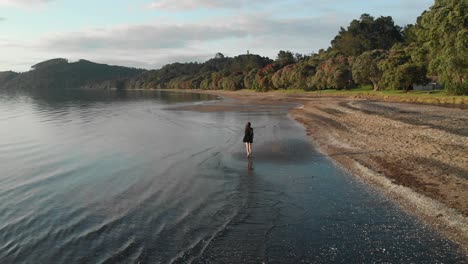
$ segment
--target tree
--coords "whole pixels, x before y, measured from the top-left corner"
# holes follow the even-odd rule
[[[248,89],[256,89],[256,76],[259,70],[257,69],[251,69],[244,77],[244,87]]]
[[[228,76],[221,79],[219,85],[220,83],[220,87],[218,88],[221,88],[225,90],[238,90],[244,88],[244,76],[242,72],[234,72]]]
[[[39,63],[32,66],[30,71],[18,74],[8,74],[1,88],[10,89],[57,89],[78,88],[85,87],[89,88],[93,87],[98,88],[110,88],[109,86],[115,86],[111,88],[124,88],[127,85],[123,84],[129,79],[137,76],[145,72],[144,70],[96,63],[84,60],[69,63],[66,59],[57,58]]]
[[[224,59],[225,58],[224,54],[218,52],[218,54],[217,52],[214,58],[215,59]]]
[[[418,61],[412,59],[411,53],[412,47],[402,48],[395,47],[387,54],[386,58],[379,62],[378,66],[382,73],[381,86],[387,89],[392,89],[396,90],[399,89],[406,90],[412,89],[412,84],[422,84],[426,83],[426,67],[424,63],[418,63]]]
[[[312,78],[315,73],[315,68],[306,61],[301,61],[301,62],[293,64],[288,65],[277,71],[273,75],[271,80],[274,88],[279,89],[307,89],[310,87]]]
[[[417,64],[413,63],[406,63],[397,67],[395,76],[394,80],[399,82],[400,88],[406,91],[412,89],[412,84],[420,84],[427,83],[426,72],[426,68],[422,65]]]
[[[417,38],[415,30],[415,26],[411,24],[409,24],[405,26],[402,31],[403,38],[405,43],[409,44],[414,42],[417,41]]]
[[[277,56],[277,57],[276,61],[282,65],[286,65],[291,64],[295,62],[295,59],[293,53],[289,51],[286,51],[280,50]]]
[[[313,79],[313,84],[316,88],[321,89],[331,88],[338,89],[348,89],[354,87],[354,83],[352,77],[351,65],[352,63],[352,58],[341,55],[336,57],[328,59],[319,66],[315,75]]]
[[[7,72],[0,72],[0,87],[5,86],[3,85],[12,80],[16,77],[20,75],[20,74],[15,72],[9,71],[5,71]]]
[[[349,66],[348,65],[340,64],[335,70],[332,75],[330,82],[331,87],[339,90],[344,89],[349,89],[355,87],[355,83],[353,81],[352,76],[352,72]]]
[[[54,58],[56,59],[52,59],[38,63],[32,66],[31,67],[32,70],[48,68],[48,67],[52,67],[60,65],[61,66],[66,65],[68,64],[68,60],[63,58]]]
[[[273,74],[278,70],[279,70],[279,66],[276,64],[269,64],[257,72],[255,78],[255,82],[254,86],[257,91],[267,91],[273,88],[272,79]]]
[[[468,71],[468,5],[467,1],[453,0],[435,0],[435,4],[422,14],[415,26],[415,33],[417,37],[418,44],[427,49],[429,61],[429,73],[433,75],[438,75],[448,92],[452,94],[468,94],[468,83],[467,79]]]
[[[380,84],[382,76],[382,72],[377,65],[385,58],[386,54],[386,50],[374,50],[372,51],[365,52],[356,58],[353,64],[352,69],[352,75],[355,82],[361,84],[367,84],[372,83],[374,91],[380,90]]]
[[[377,49],[389,49],[396,43],[403,41],[403,37],[401,33],[401,28],[395,24],[391,16],[383,17],[383,16],[376,19],[368,14],[362,14],[359,20],[353,20],[350,24],[347,29],[341,28],[337,36],[331,42],[333,50],[346,56],[357,56],[366,51]]]

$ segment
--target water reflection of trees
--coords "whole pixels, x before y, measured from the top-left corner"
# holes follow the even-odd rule
[[[72,106],[86,107],[91,106],[97,103],[113,103],[121,101],[130,102],[128,101],[153,100],[165,104],[182,103],[195,102],[205,100],[215,100],[216,96],[206,94],[202,94],[183,92],[176,92],[145,90],[94,90],[72,89],[47,89],[45,90],[39,90],[3,91],[1,95],[4,98],[27,98],[32,100],[33,105],[41,109],[48,108],[54,109]]]

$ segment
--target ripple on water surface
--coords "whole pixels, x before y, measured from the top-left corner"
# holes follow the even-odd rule
[[[183,111],[183,107],[173,111],[173,106],[184,106],[215,98],[189,94],[154,92],[68,92],[64,95],[28,95],[0,96],[0,159],[0,260],[4,263],[218,263],[264,263],[437,262],[463,263],[466,259],[453,244],[442,238],[402,211],[390,201],[366,187],[336,167],[309,144],[302,128],[287,117],[287,106],[265,108],[250,106],[240,111],[205,112]],[[247,161],[242,141],[243,125],[250,120],[255,128],[254,157]]]

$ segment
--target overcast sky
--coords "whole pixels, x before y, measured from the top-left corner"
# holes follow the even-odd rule
[[[204,61],[214,56],[217,51],[230,57],[248,52],[274,58],[280,49],[307,54],[329,47],[331,41],[341,27],[347,27],[350,21],[357,18],[364,13],[368,13],[375,17],[382,16],[392,16],[397,24],[401,26],[415,22],[417,17],[433,4],[433,0],[233,0],[54,0],[0,0],[0,71],[9,70],[26,71],[37,62],[59,57],[71,60],[85,59],[97,62],[150,69],[174,62]]]

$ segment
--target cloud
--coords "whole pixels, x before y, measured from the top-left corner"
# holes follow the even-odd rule
[[[54,0],[0,0],[0,6],[4,5],[5,6],[28,6],[30,5],[41,4],[53,1]]]
[[[88,31],[68,33],[46,37],[44,47],[48,49],[55,49],[67,51],[87,50],[94,51],[98,50],[115,49],[128,50],[130,49],[139,51],[161,49],[187,48],[191,43],[210,41],[228,38],[242,37],[246,35],[245,31],[231,27],[189,24],[183,25],[171,24],[173,25],[136,25],[112,28],[110,29],[93,29]]]
[[[54,0],[0,0],[0,5],[27,5],[40,4],[50,2]]]
[[[234,42],[247,44],[245,48],[249,45],[259,45],[266,46],[279,44],[284,47],[291,46],[298,46],[318,38],[325,39],[326,46],[339,29],[339,23],[333,17],[304,18],[296,19],[275,19],[262,16],[235,16],[227,19],[223,22],[207,21],[197,24],[182,24],[132,25],[103,29],[91,29],[86,31],[65,33],[46,36],[41,40],[40,47],[46,50],[51,50],[67,52],[97,52],[113,50],[119,52],[154,52],[165,53],[171,50],[178,50],[182,52],[192,49],[202,49],[209,45],[214,46],[218,45],[223,48],[231,46],[222,43],[232,44]],[[311,51],[314,44],[310,43]]]
[[[129,67],[151,69],[156,69],[160,68],[165,65],[170,63],[181,62],[203,62],[215,56],[211,53],[203,53],[201,54],[168,54],[162,55],[160,54],[146,59],[141,57],[131,56],[128,58],[117,58],[99,57],[95,58],[96,61],[112,65],[123,65]]]
[[[252,53],[274,58],[280,50],[290,50],[294,52],[309,53],[328,48],[334,36],[338,33],[340,26],[347,27],[352,20],[358,18],[363,13],[368,13],[376,17],[383,15],[392,15],[398,25],[413,23],[417,16],[434,1],[432,0],[409,1],[401,0],[364,1],[360,0],[351,1],[333,0],[292,0],[288,1],[270,0],[248,1],[243,0],[142,0],[158,12],[157,23],[146,22],[142,24],[120,25],[98,28],[99,24],[72,32],[63,32],[38,35],[16,39],[6,34],[0,35],[0,58],[11,63],[0,67],[6,67],[14,62],[38,61],[56,57],[63,57],[71,59],[87,59],[98,62],[117,64],[134,67],[157,68],[167,63],[191,61],[203,61],[213,56],[218,51],[230,57],[245,53],[248,49]],[[11,5],[35,9],[45,7],[55,0],[0,0],[0,6]],[[171,12],[178,11],[197,11],[194,16]],[[24,66],[13,66],[17,69],[29,69],[30,63]],[[8,23],[21,20],[8,16]],[[112,17],[105,24],[117,23]],[[51,25],[46,32],[57,32]],[[82,20],[86,20],[87,14],[83,13]],[[121,21],[126,21],[128,17],[122,16]]]
[[[201,8],[239,8],[243,7],[247,5],[253,5],[253,2],[249,0],[180,0],[176,1],[172,0],[160,0],[150,3],[149,7],[153,9],[164,9],[179,10],[183,10]],[[257,0],[256,3],[261,2],[265,2],[265,0]]]
[[[283,19],[264,16],[265,15],[234,15],[221,21],[215,17],[198,23],[180,23],[129,25],[101,28],[94,28],[73,32],[59,33],[44,35],[38,38],[29,40],[0,39],[0,50],[4,51],[4,59],[28,61],[33,57],[40,58],[38,61],[56,57],[64,57],[72,60],[86,59],[98,62],[134,67],[151,69],[158,68],[166,64],[176,62],[202,62],[214,56],[217,51],[229,56],[234,56],[245,53],[248,49],[253,53],[274,58],[280,49],[303,53],[310,53],[327,47],[334,35],[338,32],[340,23],[333,17],[326,16],[313,18]],[[30,65],[25,65],[14,69],[28,69]]]

